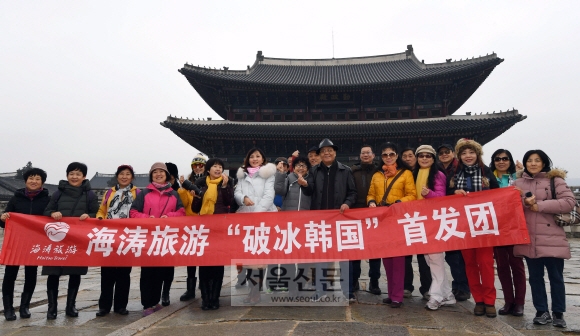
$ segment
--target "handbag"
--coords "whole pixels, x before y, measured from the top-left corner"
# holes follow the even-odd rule
[[[577,211],[579,205],[577,201],[572,211],[568,213],[555,214],[554,219],[556,224],[561,227],[568,226],[575,226],[580,224],[580,215]],[[550,178],[550,184],[552,196],[553,199],[557,199],[555,187],[554,178]]]
[[[390,206],[391,204],[386,203],[386,200],[389,193],[396,180],[402,175],[405,169],[401,169],[394,177],[390,184],[388,186],[379,205],[380,206]]]

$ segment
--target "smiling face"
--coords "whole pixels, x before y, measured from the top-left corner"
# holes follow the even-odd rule
[[[302,176],[306,175],[306,174],[308,171],[307,165],[303,162],[298,162],[294,167],[294,172]]]
[[[41,176],[37,175],[31,175],[30,177],[29,175],[25,183],[25,186],[28,191],[36,191],[41,189],[43,185],[42,181]]]
[[[130,170],[128,169],[123,169],[117,176],[117,181],[119,185],[120,188],[124,188],[131,184],[133,177]]]
[[[371,164],[373,161],[375,157],[375,156],[371,148],[369,147],[363,147],[362,149],[361,147],[360,158],[361,163],[366,164]]]
[[[498,173],[503,174],[507,173],[508,170],[511,164],[511,163],[507,154],[505,153],[500,153],[494,157],[494,161],[495,167],[498,172]]]
[[[398,156],[394,149],[390,148],[387,148],[383,149],[381,156],[383,163],[387,165],[391,165],[395,164]]]
[[[217,163],[210,167],[209,172],[210,179],[215,180],[213,179],[217,179],[222,176],[223,171],[223,167],[219,164]]]
[[[477,163],[477,156],[476,152],[473,149],[467,148],[462,151],[460,155],[460,159],[463,164],[467,166],[472,166]]]
[[[328,146],[320,149],[320,156],[321,160],[325,165],[330,166],[334,161],[336,157],[336,152],[333,147]]]
[[[192,167],[194,174],[199,175],[203,174],[205,167],[205,165],[200,163],[194,163],[196,164],[192,164]]]
[[[439,161],[443,164],[449,164],[454,158],[454,152],[449,149],[449,148],[444,147],[440,149],[438,153]]]
[[[312,166],[319,164],[321,162],[321,158],[320,157],[315,151],[312,151],[308,153],[308,158],[311,165]]]
[[[259,167],[263,165],[264,159],[260,153],[259,151],[254,151],[250,156],[248,161],[250,166],[253,168]]]
[[[420,168],[428,168],[430,167],[435,163],[433,155],[429,153],[419,153],[417,157],[418,165],[419,163]]]
[[[411,168],[414,168],[417,162],[417,158],[413,152],[414,151],[409,150],[402,152],[402,160],[408,164]]]
[[[532,154],[525,163],[527,171],[533,176],[534,175],[538,173],[543,169],[545,165],[542,161],[542,160],[538,154]]]
[[[78,187],[81,186],[85,178],[84,174],[79,170],[72,170],[74,171],[70,171],[67,175],[67,179],[70,185],[74,187]]]
[[[162,184],[167,182],[167,176],[166,172],[162,169],[157,168],[152,171],[152,182]]]

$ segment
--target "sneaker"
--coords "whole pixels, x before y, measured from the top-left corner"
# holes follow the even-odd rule
[[[162,309],[163,307],[162,305],[158,304],[153,307],[151,308],[155,311],[153,312],[156,312]]]
[[[153,307],[145,309],[143,311],[143,317],[149,316],[150,315],[154,313],[155,311]]]
[[[435,310],[439,309],[439,308],[443,304],[435,299],[429,299],[425,307],[426,308],[430,310]]]
[[[271,295],[272,293],[273,295],[273,290],[271,288],[267,288],[265,292],[265,294]]]
[[[533,324],[544,325],[553,321],[549,313],[547,312],[537,312],[535,317],[533,319]]]
[[[441,302],[442,307],[443,306],[448,306],[456,304],[456,300],[453,294],[451,294]]]
[[[408,298],[412,297],[412,292],[409,290],[405,289],[404,292],[404,298]]]
[[[430,293],[428,292],[426,292],[422,294],[422,300],[429,301],[430,299]]]
[[[563,313],[553,313],[552,318],[553,316],[552,324],[554,327],[565,328],[567,327],[565,320],[563,318]]]
[[[464,292],[460,290],[457,290],[455,294],[454,292],[455,299],[458,301],[465,301],[471,298],[471,294],[468,292]]]

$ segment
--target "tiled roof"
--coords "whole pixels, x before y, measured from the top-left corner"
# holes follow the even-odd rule
[[[222,82],[226,85],[252,87],[256,86],[315,87],[357,87],[375,84],[402,84],[426,80],[437,80],[463,76],[467,73],[478,73],[484,70],[492,69],[504,60],[494,53],[487,56],[457,61],[449,60],[445,63],[425,64],[414,55],[412,47],[408,46],[408,50],[402,53],[387,55],[337,59],[290,59],[267,58],[259,51],[254,65],[246,70],[240,71],[225,69],[214,69],[186,64],[179,71],[191,81],[208,82]]]
[[[168,128],[188,142],[185,138],[198,139],[304,139],[317,139],[338,136],[342,138],[369,137],[437,136],[444,135],[478,133],[501,130],[500,134],[518,122],[523,120],[527,116],[520,115],[517,110],[498,113],[475,115],[454,115],[440,118],[370,121],[332,122],[241,122],[223,120],[219,121],[192,120],[169,117],[161,125]]]
[[[91,189],[108,189],[111,187],[106,183],[110,180],[115,178],[115,174],[103,174],[98,172],[90,179]],[[135,174],[135,179],[134,177],[133,183],[136,187],[141,188],[146,188],[149,184],[149,174]]]

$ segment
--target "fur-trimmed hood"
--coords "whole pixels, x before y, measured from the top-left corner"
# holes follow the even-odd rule
[[[545,173],[544,173],[546,178],[550,179],[554,177],[558,177],[563,179],[565,180],[567,176],[567,171],[561,168],[552,168],[549,172]],[[522,170],[516,172],[516,177],[519,178],[523,177],[525,172],[526,171]],[[530,178],[532,177],[527,174],[526,173],[526,177]]]
[[[264,179],[267,179],[275,174],[277,170],[275,165],[272,163],[267,163],[267,164],[259,168],[258,175]],[[237,177],[239,180],[244,178],[247,174],[247,172],[241,167],[240,167],[237,172]]]

